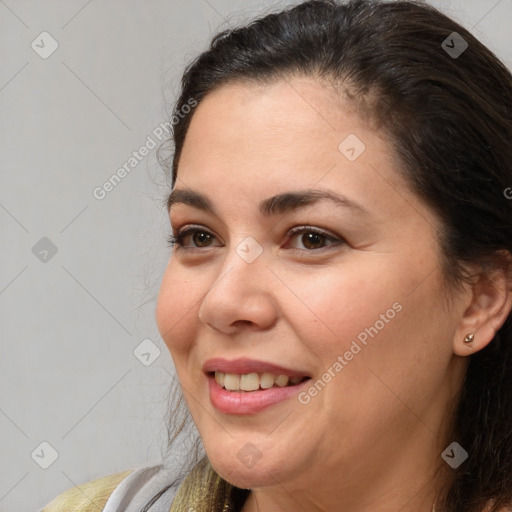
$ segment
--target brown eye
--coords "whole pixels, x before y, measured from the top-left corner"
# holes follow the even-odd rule
[[[297,242],[292,243],[292,248],[301,251],[311,252],[322,249],[327,247],[344,243],[344,240],[328,233],[307,227],[302,226],[291,230],[288,236],[290,240],[299,240],[301,246],[297,247]],[[206,248],[212,246],[212,242],[216,239],[215,235],[199,227],[189,226],[182,229],[175,235],[171,235],[168,245],[182,247],[187,249]]]
[[[303,245],[308,249],[317,249],[325,245],[325,236],[314,232],[304,233],[301,238]]]
[[[302,247],[297,247],[295,242],[295,247],[292,248],[305,251],[313,251],[334,245],[338,245],[343,242],[343,240],[328,233],[307,227],[302,226],[297,228],[296,228],[289,233],[290,240],[294,239],[299,240]]]
[[[198,247],[202,247],[207,246],[208,242],[212,239],[212,235],[209,233],[202,231],[197,231],[196,229],[196,231],[192,233],[192,237],[191,237],[194,244]]]
[[[168,241],[170,246],[176,246],[188,249],[202,248],[206,248],[210,246],[212,241],[216,239],[215,235],[201,228],[193,226],[189,226],[182,229],[175,234],[171,235]]]

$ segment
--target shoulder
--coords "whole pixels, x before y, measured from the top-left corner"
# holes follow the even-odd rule
[[[119,484],[134,471],[128,470],[126,471],[102,477],[72,488],[59,495],[51,502],[43,508],[40,512],[70,512],[68,511],[96,512],[103,509],[110,496]]]

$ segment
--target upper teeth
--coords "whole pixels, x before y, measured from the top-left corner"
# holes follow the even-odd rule
[[[260,389],[268,389],[275,385],[279,387],[286,387],[289,383],[294,384],[298,383],[304,378],[300,377],[289,377],[285,375],[275,375],[267,372],[259,374],[258,373],[240,374],[227,373],[219,372],[215,372],[215,379],[218,384],[228,390],[233,391],[254,391]]]

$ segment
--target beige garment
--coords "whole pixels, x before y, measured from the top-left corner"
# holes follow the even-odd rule
[[[133,472],[133,470],[128,470],[123,472],[96,479],[81,485],[72,488],[59,495],[50,503],[41,510],[41,512],[101,512],[110,496],[123,479]]]

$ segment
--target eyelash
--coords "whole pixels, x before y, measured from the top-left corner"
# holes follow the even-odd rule
[[[320,236],[333,243],[332,244],[316,249],[302,249],[292,248],[292,250],[310,252],[318,251],[331,246],[346,243],[343,239],[332,235],[326,232],[307,226],[297,226],[289,231],[288,236],[291,238],[296,235],[308,233],[312,233]],[[167,240],[168,245],[172,248],[175,246],[188,250],[200,250],[205,248],[194,246],[190,247],[186,247],[183,242],[188,235],[198,232],[205,233],[215,238],[215,235],[203,228],[196,226],[189,226],[182,229],[175,234],[170,235]]]

